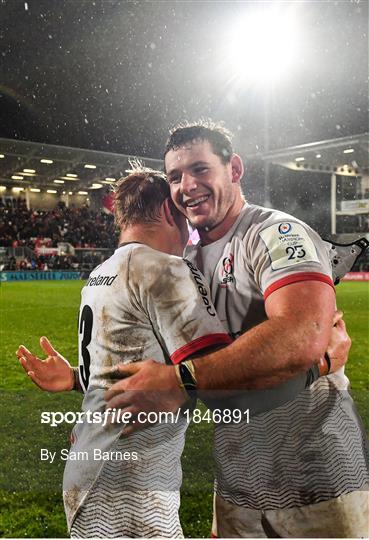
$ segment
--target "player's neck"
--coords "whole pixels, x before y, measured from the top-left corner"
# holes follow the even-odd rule
[[[231,207],[222,221],[213,228],[209,230],[203,229],[198,229],[201,245],[205,246],[214,242],[215,242],[227,234],[230,229],[237,220],[244,205],[246,201],[241,197],[236,199],[236,203]]]
[[[121,231],[119,239],[119,244],[125,244],[134,242],[143,244],[151,248],[162,252],[171,254],[172,252],[171,246],[167,237],[160,228],[154,225],[150,226],[133,225]]]

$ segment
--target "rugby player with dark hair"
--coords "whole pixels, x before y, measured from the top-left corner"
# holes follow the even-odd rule
[[[172,367],[162,365],[155,371],[152,360],[120,368],[122,375],[132,374],[130,378],[118,382],[106,393],[107,406],[126,408],[133,405],[148,409],[148,403],[140,398],[142,391],[160,382],[163,389],[172,389],[173,407],[183,404],[180,385],[201,396],[210,391],[249,390],[231,398],[233,407],[246,407],[249,402],[259,402],[249,422],[215,424],[215,456],[217,468],[215,491],[213,536],[225,537],[368,537],[369,509],[368,444],[362,424],[348,390],[348,381],[342,368],[333,373],[329,365],[335,354],[328,343],[335,311],[335,293],[329,254],[331,246],[306,224],[286,213],[254,205],[244,200],[240,185],[244,170],[241,158],[233,151],[230,134],[220,125],[201,122],[179,126],[172,132],[165,149],[165,167],[174,203],[198,231],[201,243],[188,249],[184,255],[201,270],[209,284],[213,301],[220,319],[232,336],[238,338],[227,349],[227,355],[219,351],[191,361],[191,373],[183,372],[176,376]],[[296,396],[296,384],[301,374],[323,359],[329,362],[325,374]],[[335,319],[334,332],[345,334],[344,321]],[[151,402],[151,407],[161,409],[165,404]]]

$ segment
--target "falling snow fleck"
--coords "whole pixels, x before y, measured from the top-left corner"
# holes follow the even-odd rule
[[[28,4],[26,1],[24,4],[25,11],[28,11]]]

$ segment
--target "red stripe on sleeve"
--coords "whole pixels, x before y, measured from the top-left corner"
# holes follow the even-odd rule
[[[197,338],[189,343],[181,347],[174,352],[170,357],[173,363],[173,364],[177,364],[184,360],[188,357],[197,352],[210,346],[220,345],[225,344],[229,344],[233,341],[229,335],[225,333],[215,333]]]
[[[331,278],[325,274],[313,272],[304,272],[292,275],[291,275],[281,279],[268,286],[264,293],[264,300],[272,293],[280,288],[290,284],[302,281],[320,281],[325,283],[331,286],[335,290],[334,284]]]

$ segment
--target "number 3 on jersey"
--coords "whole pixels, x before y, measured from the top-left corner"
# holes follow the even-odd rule
[[[91,361],[90,354],[87,347],[91,343],[93,320],[93,312],[89,305],[85,305],[82,310],[79,321],[79,337],[80,349],[79,362],[80,382],[85,391],[87,391],[90,374],[90,365]]]

